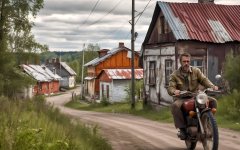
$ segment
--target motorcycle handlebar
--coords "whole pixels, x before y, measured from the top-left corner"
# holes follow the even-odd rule
[[[201,91],[197,92],[185,91],[180,91],[180,94],[178,95],[173,95],[173,97],[184,97],[191,96],[195,96]],[[212,89],[213,88],[209,88],[202,91],[202,92],[206,93],[208,95],[215,95],[223,93],[222,92],[218,90],[217,91]]]

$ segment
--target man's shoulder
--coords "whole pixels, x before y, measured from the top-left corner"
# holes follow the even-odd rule
[[[181,76],[180,75],[180,70],[178,69],[176,70],[174,70],[171,75],[173,77]]]
[[[199,68],[192,66],[191,67],[192,72],[201,72],[201,70]]]

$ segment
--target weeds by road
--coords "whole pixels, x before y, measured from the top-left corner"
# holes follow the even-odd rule
[[[80,149],[93,150],[98,149],[107,150],[111,149],[111,145],[107,144],[106,140],[102,138],[98,135],[96,127],[87,127],[83,124],[72,123],[71,119],[59,113],[58,109],[51,107],[45,103],[43,97],[37,97],[33,100],[19,100],[15,101],[0,96],[0,150],[28,150],[32,149],[39,150],[45,149],[43,150],[82,150]]]

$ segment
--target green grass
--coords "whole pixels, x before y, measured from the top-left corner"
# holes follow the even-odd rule
[[[164,107],[159,110],[160,111],[155,111],[150,108],[144,108],[143,110],[142,103],[137,101],[136,105],[135,110],[132,110],[129,103],[125,102],[126,103],[117,103],[111,104],[107,106],[103,106],[102,104],[91,104],[83,103],[79,101],[71,101],[65,105],[68,107],[70,107],[75,109],[91,111],[103,112],[112,113],[121,113],[130,114],[143,117],[148,119],[162,122],[173,123],[173,119],[169,107]],[[222,101],[219,101],[218,104],[219,108],[218,111],[215,116],[216,116],[217,122],[219,127],[232,129],[233,130],[240,131],[240,116],[237,120],[236,118],[232,119],[227,115],[229,114],[222,115],[225,105]]]
[[[58,109],[54,109],[54,108],[47,105],[42,97],[38,97],[33,100],[22,100],[14,101],[0,96],[0,150],[22,150],[26,149],[37,150],[60,150],[96,150],[94,149],[110,150],[111,146],[97,133],[97,127],[91,127],[81,124],[76,121],[72,123],[73,121],[66,116],[60,114]]]

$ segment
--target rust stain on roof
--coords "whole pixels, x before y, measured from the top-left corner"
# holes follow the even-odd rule
[[[110,79],[131,79],[131,69],[104,69],[105,73],[107,74]],[[143,69],[134,69],[135,74],[133,75],[135,75],[135,79],[142,79],[143,77]]]

